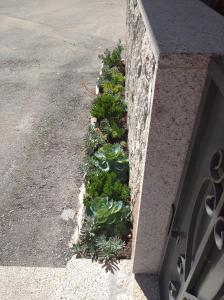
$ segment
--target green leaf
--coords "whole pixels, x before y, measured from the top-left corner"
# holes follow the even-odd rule
[[[91,115],[96,118],[97,118],[98,122],[104,119],[113,120],[120,120],[126,114],[127,110],[127,106],[125,102],[121,100],[119,96],[116,96],[109,94],[104,93],[96,97],[91,108]]]
[[[114,201],[106,196],[102,196],[100,197],[96,197],[90,204],[90,208],[89,206],[92,215],[97,226],[102,225],[110,225],[116,223],[125,222],[129,220],[130,216],[130,208],[127,204],[126,206],[122,201]]]

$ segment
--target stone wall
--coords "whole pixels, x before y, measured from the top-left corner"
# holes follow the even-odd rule
[[[128,33],[126,57],[126,75],[126,99],[128,99],[129,150],[130,160],[130,175],[131,197],[134,210],[134,221],[137,221],[138,207],[140,198],[143,179],[146,154],[150,119],[150,113],[153,96],[154,83],[156,71],[156,62],[143,21],[136,0],[128,0],[127,29]]]

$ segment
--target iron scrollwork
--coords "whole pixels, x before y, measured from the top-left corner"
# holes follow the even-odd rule
[[[223,250],[224,246],[224,218],[222,217],[218,217],[220,218],[217,218],[214,228],[214,236],[216,245],[219,250]]]
[[[191,283],[191,278],[196,277],[195,273],[197,268],[196,264],[199,264],[203,251],[203,247],[207,247],[211,242],[216,245],[217,249],[221,251],[224,249],[224,200],[222,196],[223,195],[224,181],[224,150],[218,150],[212,157],[210,163],[210,176],[204,179],[201,186],[195,202],[191,217],[190,224],[187,235],[186,252],[180,255],[177,259],[177,272],[179,275],[179,281],[170,281],[168,286],[169,298],[171,300],[196,300],[197,297],[189,293],[189,286]],[[207,218],[207,228],[204,236],[198,238],[200,225],[203,221],[203,218]],[[212,229],[208,234],[207,231],[211,229]]]

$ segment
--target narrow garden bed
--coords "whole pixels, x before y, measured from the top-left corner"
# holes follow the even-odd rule
[[[128,147],[127,142],[127,105],[124,100],[125,96],[125,66],[121,56],[123,48],[120,41],[117,46],[111,51],[107,49],[103,55],[99,56],[102,61],[102,69],[99,77],[97,81],[96,95],[91,108],[91,121],[85,139],[86,155],[83,167],[85,175],[85,191],[84,198],[85,216],[79,238],[79,242],[74,246],[74,250],[78,257],[92,258],[109,266],[121,258],[129,258],[131,249],[131,228],[132,230],[131,218],[129,177]]]

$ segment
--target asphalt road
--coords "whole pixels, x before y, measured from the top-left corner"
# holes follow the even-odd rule
[[[76,226],[76,219],[79,188],[82,181],[80,166],[84,153],[84,144],[83,139],[89,115],[89,108],[92,98],[91,92],[94,88],[95,81],[100,64],[97,57],[105,48],[114,45],[118,38],[124,38],[125,30],[125,0],[119,0],[9,0],[0,0],[0,265],[33,266],[64,266],[72,254],[68,244]]]

